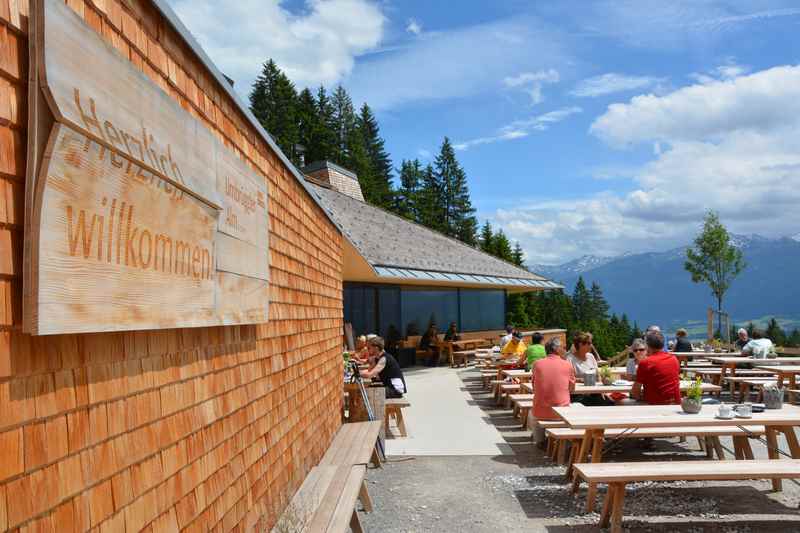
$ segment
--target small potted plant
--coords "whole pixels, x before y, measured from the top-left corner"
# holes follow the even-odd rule
[[[604,366],[605,367],[600,367],[598,373],[600,378],[603,385],[611,385],[613,382],[613,374],[610,367]]]
[[[784,392],[783,388],[777,386],[777,384],[770,383],[763,386],[762,391],[765,408],[770,409],[781,409],[782,407]]]
[[[682,399],[681,406],[684,412],[690,414],[695,414],[700,412],[702,407],[702,381],[700,377],[697,377],[687,390],[686,396]]]

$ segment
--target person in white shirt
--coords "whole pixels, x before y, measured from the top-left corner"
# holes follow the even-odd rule
[[[756,359],[762,359],[767,358],[768,354],[774,349],[774,345],[770,339],[764,337],[763,333],[759,330],[754,330],[752,336],[753,337],[742,349],[742,356],[750,356]]]

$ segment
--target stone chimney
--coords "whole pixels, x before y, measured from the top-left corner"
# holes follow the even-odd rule
[[[362,191],[356,174],[346,169],[326,160],[311,163],[300,170],[313,181],[329,187],[339,192],[357,200],[364,202]]]

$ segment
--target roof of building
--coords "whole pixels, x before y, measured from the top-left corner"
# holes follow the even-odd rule
[[[222,73],[211,60],[191,33],[165,0],[152,0],[155,6],[165,18],[172,27],[183,39],[186,44],[216,80],[219,85],[260,136],[275,153],[295,178],[308,193],[311,198],[325,211],[332,223],[338,227],[336,222],[318,201],[318,197],[313,192],[310,184],[306,181],[304,176],[281,150],[272,137],[263,127],[237,93],[234,88],[229,78]]]
[[[354,199],[333,189],[312,184],[323,205],[361,256],[370,264],[379,277],[435,282],[439,281],[460,283],[503,285],[539,288],[563,288],[552,281],[483,252],[454,239],[376,207]]]
[[[305,175],[323,169],[330,169],[338,172],[355,180],[357,180],[357,175],[351,171],[328,160],[318,160],[303,167],[301,170]]]

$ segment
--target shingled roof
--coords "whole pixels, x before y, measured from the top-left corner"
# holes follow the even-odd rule
[[[540,288],[561,288],[561,286],[533,273],[487,254],[454,239],[376,207],[352,198],[333,189],[312,184],[313,189],[317,192],[323,205],[361,256],[370,264],[379,276],[402,278],[418,277],[415,273],[424,273],[434,280],[502,285],[513,285]]]

